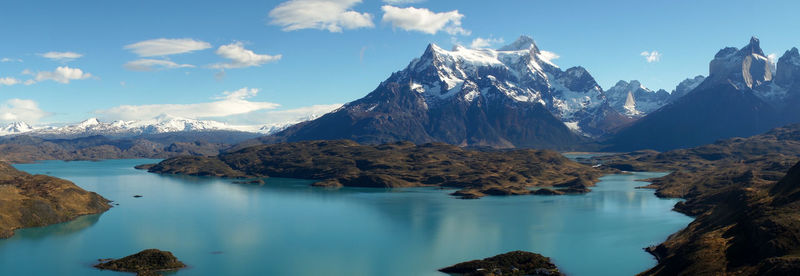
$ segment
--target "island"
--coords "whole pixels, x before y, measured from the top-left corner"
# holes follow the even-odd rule
[[[14,235],[14,229],[33,227],[37,227],[69,221],[83,215],[103,213],[111,207],[108,200],[93,192],[89,192],[66,180],[43,175],[32,175],[18,170],[6,163],[0,161],[0,238],[8,238]]]
[[[480,276],[487,275],[532,275],[541,276],[545,275],[556,276],[563,275],[559,270],[556,265],[551,262],[550,258],[543,256],[539,254],[525,251],[514,251],[479,260],[475,260],[459,263],[439,270],[439,271],[453,275]]]
[[[504,150],[468,149],[441,143],[431,143],[418,145],[408,142],[400,142],[378,145],[364,145],[348,140],[310,141],[251,146],[216,156],[186,156],[167,159],[157,164],[137,166],[153,173],[242,178],[280,177],[317,180],[311,185],[325,187],[363,187],[386,188],[431,186],[460,189],[452,194],[465,199],[477,198],[488,195],[519,195],[536,193],[535,188],[549,188],[544,194],[585,193],[597,182],[599,177],[609,171],[571,161],[556,151],[524,149]]]
[[[157,272],[178,270],[187,266],[180,261],[169,251],[163,251],[156,249],[147,249],[135,254],[119,259],[109,259],[101,260],[101,262],[94,267],[104,270],[109,270],[125,272],[135,272],[138,276],[155,275],[159,275]]]

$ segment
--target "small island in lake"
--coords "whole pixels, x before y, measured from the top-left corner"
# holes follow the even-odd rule
[[[100,269],[127,272],[134,272],[141,276],[148,275],[159,275],[155,272],[162,271],[167,271],[180,269],[186,267],[186,265],[180,261],[169,251],[163,251],[156,249],[148,249],[140,252],[120,259],[104,261],[94,266]]]
[[[348,140],[312,141],[253,146],[232,152],[209,157],[188,156],[171,158],[154,165],[138,166],[154,173],[243,178],[266,177],[281,177],[316,180],[313,186],[336,187],[342,186],[386,188],[433,186],[459,188],[453,195],[463,198],[477,198],[487,195],[517,195],[534,193],[533,187],[556,187],[548,194],[586,193],[606,171],[572,161],[555,151],[526,149],[504,150],[471,150],[441,143],[418,145],[408,142],[401,142],[379,145],[364,145]]]
[[[61,179],[44,175],[32,175],[18,170],[6,163],[0,161],[0,238],[8,238],[14,235],[13,230],[21,228],[36,227],[65,222],[76,218],[82,215],[96,214],[104,212],[110,208],[109,201],[96,193],[87,191],[68,181]]]
[[[523,251],[514,251],[479,260],[475,260],[459,263],[455,265],[440,269],[439,271],[453,275],[479,276],[498,275],[550,275],[554,276],[563,275],[559,270],[556,265],[551,262],[550,258],[535,253]]]

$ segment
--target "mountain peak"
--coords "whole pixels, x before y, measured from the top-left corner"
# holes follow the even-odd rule
[[[99,120],[97,118],[93,117],[88,119],[87,119],[79,123],[78,126],[83,127],[93,126],[96,125],[100,124]]]
[[[532,37],[526,35],[522,35],[516,40],[510,44],[502,47],[497,50],[502,51],[512,51],[529,50],[534,49],[535,53],[539,51]]]
[[[761,56],[765,56],[764,52],[763,51],[760,47],[760,42],[758,38],[754,36],[750,38],[750,40],[749,44],[744,47],[740,50],[740,53],[743,53],[747,55],[752,54],[756,54]]]

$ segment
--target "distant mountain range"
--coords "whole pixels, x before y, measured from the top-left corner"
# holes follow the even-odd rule
[[[772,128],[800,121],[800,56],[796,47],[788,51],[778,60],[776,69],[760,48],[760,42],[754,36],[747,45],[740,49],[729,47],[720,50],[709,64],[709,76],[693,89],[662,108],[653,112],[618,132],[607,141],[612,151],[627,151],[646,148],[660,150],[691,147],[713,142],[719,139],[734,137],[745,137],[757,134]]]
[[[103,122],[95,118],[90,118],[79,123],[57,127],[53,126],[34,127],[24,122],[14,122],[0,128],[0,136],[25,134],[25,135],[48,138],[75,138],[99,135],[114,137],[127,137],[171,133],[209,132],[209,131],[224,132],[242,132],[267,135],[277,132],[301,121],[294,121],[258,126],[237,126],[211,120],[199,120],[175,117],[167,115],[162,115],[150,120],[136,121],[123,121]],[[313,116],[304,119],[312,119],[317,117]]]
[[[438,141],[462,146],[519,147],[578,149],[610,136],[617,131],[676,100],[674,95],[685,95],[705,80],[701,75],[684,81],[672,92],[650,90],[637,81],[621,81],[605,92],[587,70],[579,66],[563,70],[551,61],[549,52],[541,51],[531,37],[523,36],[510,44],[498,49],[469,49],[459,46],[449,51],[431,43],[421,56],[411,61],[406,68],[393,74],[365,97],[347,104],[333,112],[314,120],[295,125],[273,135],[259,139],[264,143],[325,139],[349,139],[366,143],[377,143],[404,140],[420,143]]]
[[[523,36],[512,43],[498,49],[469,49],[459,46],[449,51],[430,43],[419,58],[415,58],[402,70],[394,73],[366,96],[319,117],[313,116],[297,121],[254,127],[233,126],[218,122],[162,116],[153,120],[102,122],[92,118],[78,124],[59,127],[32,127],[20,121],[0,128],[0,135],[21,134],[46,138],[72,138],[98,135],[117,137],[200,132],[245,133],[267,135],[241,145],[312,140],[348,139],[370,144],[398,141],[410,141],[415,143],[442,142],[467,147],[522,148],[548,148],[566,150],[593,150],[626,151],[641,149],[665,150],[695,146],[734,136],[750,136],[778,126],[800,121],[800,55],[796,48],[789,50],[774,65],[764,54],[756,37],[742,49],[728,47],[719,51],[710,63],[708,77],[698,76],[683,80],[671,93],[664,90],[653,91],[636,80],[622,81],[604,91],[587,70],[579,66],[562,69],[551,61],[552,53],[540,50],[531,37]]]

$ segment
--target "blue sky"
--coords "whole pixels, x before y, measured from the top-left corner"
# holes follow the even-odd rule
[[[470,45],[476,38],[490,39],[497,48],[523,34],[532,36],[540,48],[560,55],[554,62],[563,68],[579,65],[586,67],[605,90],[619,80],[640,80],[647,88],[672,90],[680,80],[700,74],[707,75],[708,62],[718,50],[726,46],[743,47],[753,35],[760,37],[764,52],[780,55],[789,48],[800,45],[800,21],[795,14],[800,8],[799,1],[488,1],[404,0],[176,1],[39,1],[0,1],[0,123],[21,120],[42,124],[76,122],[92,116],[106,120],[154,117],[165,111],[238,123],[266,123],[351,101],[366,95],[393,72],[404,68],[412,58],[420,56],[429,42],[449,49],[456,43]],[[640,53],[657,51],[660,59],[649,61]],[[147,67],[146,63],[163,63],[174,68]]]

